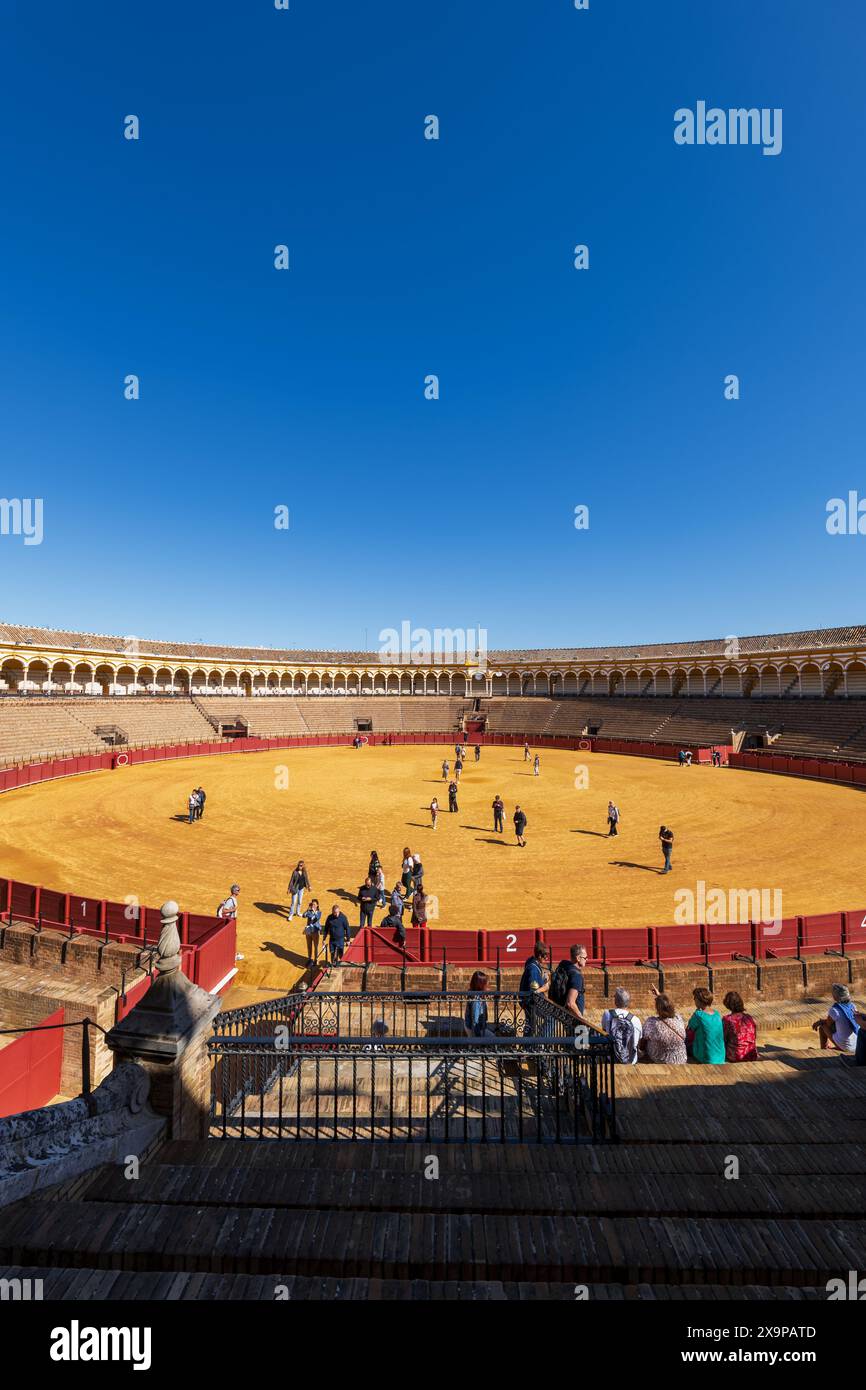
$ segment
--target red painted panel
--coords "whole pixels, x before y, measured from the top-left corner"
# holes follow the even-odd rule
[[[788,917],[777,923],[765,924],[758,924],[757,937],[759,955],[769,959],[776,958],[796,957],[798,950],[799,928],[799,919],[795,917]]]
[[[100,928],[100,916],[101,900],[93,898],[81,897],[77,895],[70,895],[70,925],[79,930],[98,932]]]
[[[661,964],[688,963],[699,963],[704,959],[703,938],[703,927],[699,924],[684,924],[680,925],[659,926],[654,929],[658,956]]]
[[[499,960],[502,967],[522,966],[526,958],[531,954],[537,938],[536,929],[520,929],[516,931],[486,930],[488,959],[491,963]],[[449,933],[453,936],[468,936],[470,933]]]
[[[430,964],[437,965],[441,963],[444,950],[447,961],[457,963],[476,963],[478,948],[476,932],[460,932],[430,929],[429,934],[429,942]]]
[[[735,954],[751,956],[753,948],[753,930],[750,922],[715,925],[706,924],[705,933],[710,959],[722,960],[729,959]]]
[[[0,1117],[19,1114],[25,1111],[42,1107],[59,1093],[62,1061],[64,1030],[56,1026],[52,1031],[24,1033],[0,1051]],[[65,1020],[62,1008],[42,1020],[42,1027],[60,1024]]]
[[[188,942],[194,945],[199,943],[213,933],[223,925],[216,916],[216,912],[210,915],[198,914],[188,914]]]
[[[210,992],[214,991],[226,978],[235,966],[236,954],[236,922],[232,920],[221,924],[207,939],[203,939],[195,949],[194,973],[190,977],[201,987]],[[189,975],[189,969],[185,961],[184,968]]]
[[[845,942],[847,951],[866,951],[866,907],[859,909],[845,911]]]
[[[107,901],[105,908],[105,920],[109,931],[112,937],[136,938],[140,936],[141,926],[141,909],[132,904]]]
[[[148,991],[152,983],[151,977],[148,975],[138,981],[130,987],[125,996],[118,995],[116,1007],[116,1022],[118,1022],[128,1014]]]
[[[53,890],[42,888],[39,903],[39,911],[43,924],[56,924],[65,925],[66,919],[65,915],[66,909],[66,894]]]
[[[650,931],[646,928],[602,929],[600,943],[604,957],[608,962],[635,963],[640,960],[651,959],[653,955]]]
[[[600,959],[597,940],[597,933],[592,929],[586,928],[579,929],[544,931],[544,941],[550,948],[553,967],[568,956],[569,948],[573,945],[582,945],[587,950],[589,961],[594,962]]]
[[[803,950],[811,952],[842,949],[842,913],[829,913],[811,915],[803,917]]]
[[[10,906],[13,917],[34,918],[36,913],[37,889],[35,885],[12,881]]]

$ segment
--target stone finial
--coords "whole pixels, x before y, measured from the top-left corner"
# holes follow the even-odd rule
[[[180,910],[178,904],[171,899],[161,906],[161,927],[158,945],[156,969],[160,975],[169,975],[179,970],[181,965],[181,944],[177,924]]]

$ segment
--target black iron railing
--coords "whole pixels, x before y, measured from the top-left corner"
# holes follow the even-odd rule
[[[616,1139],[614,1070],[611,1047],[605,1036],[576,1028],[573,1017],[539,999],[523,1010],[518,995],[486,996],[489,1032],[483,1037],[468,1036],[463,1022],[469,994],[443,995],[296,995],[218,1016],[210,1046],[212,1066],[211,1134],[218,1137],[324,1140],[339,1139],[510,1142],[582,1142]]]
[[[293,1034],[336,1035],[369,1038],[376,1024],[383,1025],[387,1035],[429,1037],[464,1036],[464,1017],[470,996],[469,992],[401,991],[332,993],[315,989],[220,1013],[214,1022],[214,1032],[222,1036],[247,1037],[268,1035],[277,1027],[285,1027]],[[489,1027],[499,1035],[515,1034],[526,1026],[526,1015],[518,994],[513,992],[485,993]]]

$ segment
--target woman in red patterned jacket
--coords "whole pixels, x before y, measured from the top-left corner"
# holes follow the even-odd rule
[[[758,1054],[756,1044],[756,1024],[754,1018],[745,1011],[743,999],[736,991],[730,991],[724,996],[723,1005],[730,1011],[723,1019],[723,1027],[727,1062],[736,1062],[758,1060]]]

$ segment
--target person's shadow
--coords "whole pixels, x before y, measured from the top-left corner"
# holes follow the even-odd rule
[[[608,835],[607,832],[603,832],[581,829],[574,829],[570,832],[572,833],[603,838],[615,838]]]
[[[176,814],[168,818],[172,821],[182,823],[190,824],[188,814]]]
[[[351,892],[342,888],[332,888],[325,891],[329,897],[335,898],[353,904],[357,904],[358,900],[357,893]]]
[[[650,866],[636,863],[629,861],[615,860],[617,861],[610,861],[613,866],[624,867],[656,873],[661,873],[664,869],[659,869],[655,866]]]
[[[264,940],[260,945],[259,949],[274,955],[280,959],[296,967],[307,968],[309,964],[308,958],[286,948],[279,943]]]
[[[288,904],[278,904],[262,902],[253,902],[253,907],[267,914],[276,915],[288,918],[290,908]]]

